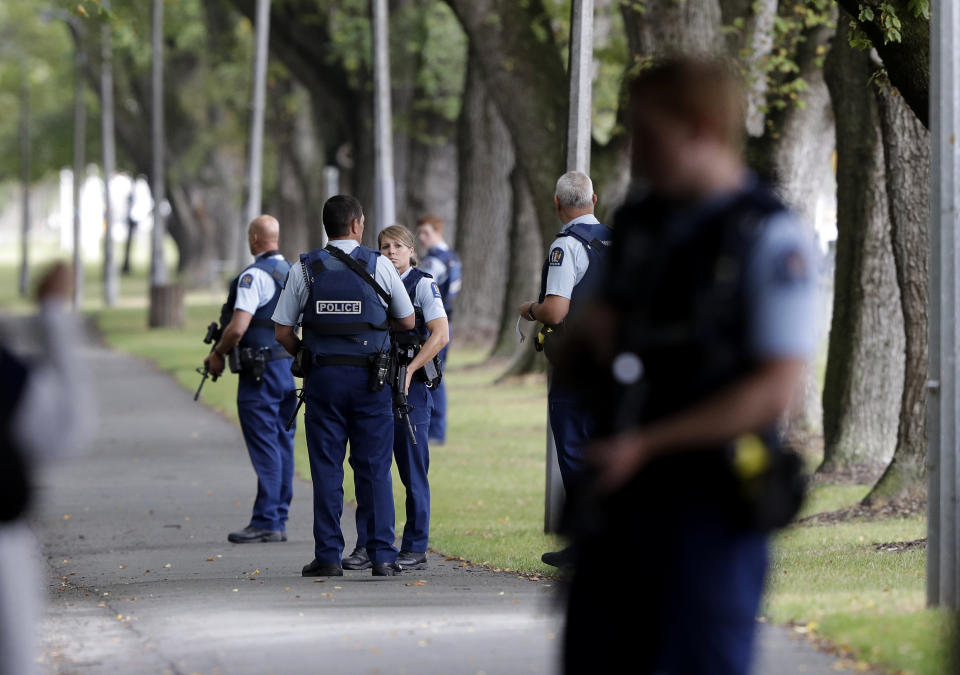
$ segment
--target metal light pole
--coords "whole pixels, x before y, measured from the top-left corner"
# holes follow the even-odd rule
[[[101,28],[102,44],[101,90],[101,110],[103,158],[104,212],[105,224],[102,279],[105,305],[109,307],[115,305],[117,294],[117,272],[114,260],[114,250],[112,233],[113,217],[110,182],[115,172],[116,161],[115,156],[114,111],[112,57],[112,24],[106,20]],[[110,0],[101,0],[104,10],[110,10]]]
[[[375,182],[375,203],[378,232],[394,223],[396,219],[395,204],[395,184],[393,170],[393,155],[390,72],[388,44],[388,23],[387,0],[372,0],[373,26],[374,104]]]
[[[165,228],[162,206],[164,199],[164,127],[163,104],[163,45],[162,41],[164,12],[163,0],[153,0],[152,31],[152,180],[151,189],[154,202],[153,209],[154,220],[151,241],[150,283],[152,287],[163,286],[166,282],[166,269],[164,264],[163,247]]]
[[[594,0],[573,0],[571,6],[571,34],[569,60],[570,92],[567,145],[567,171],[576,170],[589,175],[592,132],[593,17],[594,11]],[[564,493],[554,438],[548,416],[547,431],[547,445],[544,532],[557,532],[560,523]],[[552,385],[552,369],[548,369],[548,386]]]
[[[81,216],[81,191],[85,170],[85,148],[86,108],[84,98],[84,72],[87,56],[80,29],[75,19],[71,19],[68,23],[72,31],[75,43],[74,118],[73,177],[73,258],[74,284],[73,306],[75,311],[79,310],[82,302],[83,286],[82,237]]]
[[[270,15],[270,0],[257,0],[255,23],[255,46],[253,79],[250,153],[248,167],[248,199],[246,211],[246,222],[242,225],[245,233],[246,224],[261,214],[262,199],[262,161],[263,153],[266,68],[268,57],[269,25]]]
[[[19,130],[20,142],[20,172],[22,197],[21,228],[21,262],[19,278],[19,291],[21,296],[26,296],[28,292],[29,268],[29,248],[28,243],[30,220],[30,157],[31,149],[29,129],[30,101],[29,72],[25,62],[21,62],[21,101]]]
[[[955,142],[960,125],[960,46],[954,38],[960,31],[960,10],[952,0],[934,0],[931,4],[931,51],[930,108],[932,153],[930,227],[931,256],[930,273],[930,367],[928,415],[928,527],[927,604],[960,610],[960,533],[958,529],[958,453],[960,446],[957,430],[960,408],[957,385],[960,366],[957,356],[960,315],[957,305],[960,286],[960,249],[958,201],[960,186],[960,151]]]

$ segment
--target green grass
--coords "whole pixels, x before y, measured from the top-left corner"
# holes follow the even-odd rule
[[[441,552],[502,569],[538,574],[551,571],[539,562],[540,553],[561,545],[555,538],[542,534],[544,491],[544,430],[546,422],[545,383],[538,375],[493,385],[499,368],[484,364],[481,353],[453,350],[447,380],[449,401],[448,444],[431,448],[432,515],[431,547]],[[913,540],[925,536],[926,525],[922,517],[868,522],[854,521],[835,525],[793,526],[775,537],[769,586],[761,612],[767,620],[779,624],[796,623],[839,646],[853,658],[881,664],[886,668],[920,675],[944,672],[951,625],[946,614],[925,609],[925,549],[897,553],[876,551],[872,543]],[[206,324],[215,317],[219,307],[204,296],[191,296],[186,330],[146,330],[145,303],[99,312],[100,324],[111,346],[153,360],[185,386],[184,396],[190,396],[200,378],[194,371],[207,350],[200,340]],[[865,495],[866,485],[819,485],[813,489],[801,515],[832,511],[854,503]],[[204,388],[203,401],[235,419],[235,378],[227,377]],[[296,455],[298,472],[305,477],[309,475],[301,423],[297,436]],[[352,475],[347,464],[344,489],[348,500],[353,496]],[[402,515],[402,488],[395,476],[397,512]]]

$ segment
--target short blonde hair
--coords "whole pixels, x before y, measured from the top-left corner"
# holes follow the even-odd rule
[[[413,250],[411,257],[411,266],[417,266],[418,262],[416,255],[414,236],[412,232],[404,226],[399,224],[395,224],[386,228],[379,232],[378,237],[378,248],[382,247],[384,238],[390,238]]]

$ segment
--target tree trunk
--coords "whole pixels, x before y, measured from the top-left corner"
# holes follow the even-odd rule
[[[553,199],[556,180],[564,172],[568,98],[568,81],[552,29],[551,18],[541,0],[447,0],[462,25],[471,45],[476,45],[475,55],[491,98],[495,102],[510,133],[516,153],[516,160],[530,188],[541,236],[545,239],[555,233],[558,226]]]
[[[723,53],[726,46],[721,31],[721,10],[717,0],[648,0],[644,2],[622,2],[621,6],[630,54],[636,58],[673,53],[718,55]]]
[[[486,346],[493,342],[499,326],[510,270],[508,263],[511,259],[510,235],[513,210],[511,200],[511,175],[514,165],[514,152],[510,135],[496,107],[491,100],[471,48],[459,124],[459,195],[457,220],[459,224],[458,247],[463,267],[464,280],[457,319],[457,333]]]
[[[881,118],[886,169],[886,180],[893,247],[906,339],[906,356],[896,449],[892,460],[866,500],[922,496],[926,493],[925,468],[926,446],[926,392],[928,349],[928,267],[929,248],[928,233],[930,178],[930,135],[899,94],[887,84],[877,94]]]
[[[767,164],[773,167],[779,193],[804,225],[813,230],[819,220],[833,217],[837,194],[837,186],[832,164],[836,145],[834,117],[828,89],[823,76],[823,71],[814,58],[818,47],[830,41],[826,30],[807,31],[798,54],[799,76],[804,78],[810,88],[802,96],[804,105],[791,104],[784,116],[774,116],[781,123],[770,146],[773,154]],[[816,364],[809,364],[805,369],[800,392],[785,420],[784,433],[791,443],[798,447],[807,447],[823,433],[823,413],[820,384]],[[824,288],[822,300],[826,316],[831,298]],[[826,327],[824,323],[821,335],[825,335]]]
[[[538,324],[522,321],[521,326],[527,338],[521,346],[517,344],[516,328],[519,306],[522,302],[535,299],[539,291],[540,273],[544,247],[539,230],[531,225],[534,221],[535,212],[530,191],[520,171],[516,169],[511,177],[513,196],[513,220],[510,239],[510,266],[509,283],[504,299],[498,340],[492,355],[513,355],[511,362],[501,377],[523,374],[535,370],[545,369],[547,361],[533,350],[534,331]]]
[[[866,83],[872,71],[869,54],[851,49],[846,40],[848,17],[841,12],[837,33],[825,66],[825,76],[831,95],[836,121],[837,159],[838,231],[834,304],[823,399],[824,415],[824,461],[819,470],[829,471],[855,465],[885,465],[893,453],[896,436],[896,422],[903,382],[903,326],[891,247],[882,151],[876,100]]]

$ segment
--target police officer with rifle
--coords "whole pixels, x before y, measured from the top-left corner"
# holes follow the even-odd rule
[[[411,330],[391,333],[393,369],[395,422],[393,452],[400,478],[406,489],[406,518],[400,552],[397,561],[403,569],[424,569],[427,565],[426,551],[428,547],[430,514],[429,457],[428,438],[431,416],[431,398],[440,381],[442,366],[438,355],[449,340],[449,328],[440,290],[431,275],[416,267],[413,233],[403,226],[394,225],[379,232],[378,242],[382,255],[391,261],[397,270],[415,310],[416,326]],[[369,509],[358,507],[356,517],[358,537],[355,550],[342,561],[345,569],[365,569],[371,566],[367,552]]]
[[[390,470],[394,437],[393,397],[390,382],[390,330],[408,331],[415,327],[414,309],[394,266],[379,253],[361,245],[365,219],[361,205],[353,196],[337,195],[325,202],[322,217],[330,245],[302,255],[292,269],[273,316],[276,338],[291,355],[296,355],[304,380],[306,436],[314,491],[314,559],[302,569],[302,576],[341,576],[344,541],[340,525],[343,506],[343,464],[349,440],[351,465],[354,471],[358,508],[369,512],[367,548],[374,576],[394,576],[400,574],[394,542],[394,505]],[[303,338],[298,338],[294,330],[302,314]]]
[[[816,347],[816,265],[811,237],[774,194],[746,169],[743,160],[744,97],[740,83],[722,63],[688,58],[656,62],[631,84],[634,166],[645,183],[645,192],[628,200],[615,217],[609,272],[598,301],[575,328],[586,400],[594,401],[604,439],[590,447],[592,508],[582,510],[577,564],[569,595],[564,651],[566,673],[598,672],[627,662],[635,673],[748,674],[767,563],[768,532],[787,523],[798,509],[803,486],[799,458],[780,445],[776,428]],[[611,560],[601,553],[613,543],[622,575],[605,574]]]
[[[249,250],[256,260],[231,282],[228,298],[221,311],[219,337],[209,327],[206,340],[215,343],[204,363],[204,380],[208,371],[215,380],[224,370],[228,359],[231,371],[239,374],[237,398],[238,413],[244,437],[258,481],[252,516],[248,526],[227,536],[232,543],[278,542],[286,541],[285,527],[292,497],[294,431],[285,424],[296,406],[295,385],[290,369],[290,356],[275,339],[272,317],[290,265],[278,251],[279,225],[276,218],[262,214],[250,223],[248,231]]]

